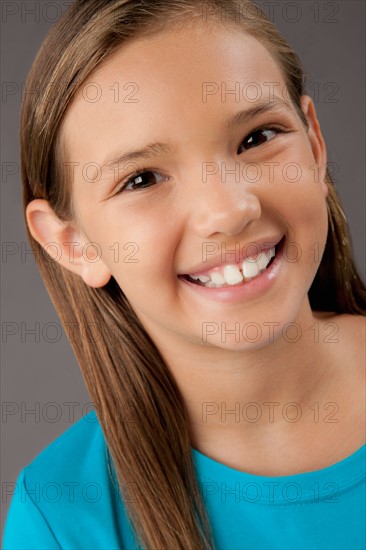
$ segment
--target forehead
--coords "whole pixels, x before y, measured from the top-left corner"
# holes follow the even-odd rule
[[[83,149],[82,141],[96,152],[100,143],[109,138],[112,142],[119,136],[123,135],[131,141],[141,135],[141,125],[145,123],[152,134],[176,132],[177,126],[183,130],[190,129],[204,119],[209,124],[228,113],[237,111],[239,106],[250,107],[261,100],[269,100],[273,94],[283,97],[284,81],[280,68],[266,48],[253,37],[234,27],[223,28],[217,24],[208,34],[205,24],[192,28],[164,31],[151,37],[145,37],[123,44],[96,69],[78,91],[65,117],[62,132],[65,149],[71,151],[76,147]],[[91,131],[93,135],[93,144],[89,144]]]

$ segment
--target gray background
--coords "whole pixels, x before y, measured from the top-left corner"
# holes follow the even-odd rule
[[[2,492],[2,529],[10,499],[7,483],[15,481],[21,469],[46,446],[92,408],[77,362],[39,274],[37,265],[29,250],[23,217],[18,154],[18,135],[21,89],[32,62],[47,32],[70,2],[45,0],[36,2],[1,2],[2,37],[1,42],[2,116],[1,199],[2,261],[1,265],[2,331],[1,371],[2,383],[2,449],[1,470]],[[350,228],[357,266],[365,278],[365,2],[361,0],[339,0],[335,2],[306,0],[294,2],[259,0],[259,4],[300,55],[309,81],[308,93],[313,97],[328,150],[328,159],[336,169],[336,184]],[[5,254],[11,246],[13,254]]]

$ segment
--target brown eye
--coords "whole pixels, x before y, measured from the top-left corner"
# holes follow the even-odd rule
[[[261,145],[272,139],[276,135],[279,133],[284,133],[283,129],[276,127],[272,127],[270,128],[261,128],[256,130],[247,136],[242,143],[241,146],[243,146],[245,150]]]
[[[125,184],[118,190],[117,194],[125,190],[129,190],[142,189],[155,185],[158,178],[161,177],[161,179],[167,179],[166,177],[162,176],[156,172],[149,170],[143,169],[143,170],[131,176],[125,180]]]

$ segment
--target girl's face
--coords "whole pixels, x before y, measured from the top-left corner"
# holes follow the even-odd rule
[[[98,256],[77,266],[65,266],[76,271],[92,286],[103,286],[113,276],[125,294],[145,328],[158,345],[169,340],[172,346],[183,342],[239,350],[248,346],[248,342],[229,333],[239,322],[240,330],[249,322],[260,326],[250,336],[258,335],[257,346],[268,343],[288,323],[296,320],[308,305],[307,293],[318,269],[326,241],[328,222],[326,204],[327,188],[324,182],[326,159],[325,148],[311,100],[305,95],[301,102],[311,127],[307,133],[289,97],[281,71],[269,53],[259,42],[237,30],[216,28],[210,35],[202,24],[201,29],[174,30],[124,45],[96,70],[74,99],[65,119],[62,136],[68,170],[73,176],[72,191],[78,226],[84,244],[90,241],[98,244]],[[277,275],[268,286],[255,295],[225,297],[221,300],[215,291],[202,293],[202,289],[181,279],[179,275],[205,271],[214,261],[232,265],[240,258],[229,251],[245,252],[248,244],[264,240],[276,243],[285,235],[288,248]],[[270,104],[269,108],[229,126],[227,122],[240,112]],[[166,144],[152,147],[145,157],[121,158],[127,153],[155,143]],[[127,181],[134,172],[148,172],[143,175]],[[252,246],[248,255],[255,256],[259,249]],[[278,126],[282,131],[270,130],[268,126]],[[273,322],[274,333],[267,328]]]

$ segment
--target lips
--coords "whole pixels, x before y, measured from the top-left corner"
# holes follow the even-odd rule
[[[224,278],[219,275],[219,279],[213,276],[221,272],[218,271],[211,271],[211,276],[203,277],[199,279],[195,277],[193,278],[189,275],[180,276],[178,277],[196,285],[208,288],[222,288],[234,285],[245,284],[245,285],[259,277],[263,272],[267,271],[276,259],[282,253],[286,239],[285,235],[274,248],[272,246],[272,257],[267,262],[265,267],[263,267],[255,274],[246,276],[244,270],[241,271],[241,276],[236,280],[230,280],[224,272]],[[262,257],[262,254],[258,255]],[[267,252],[265,252],[266,256]],[[261,259],[260,263],[262,263]]]
[[[223,267],[227,265],[233,265],[240,267],[244,260],[251,258],[255,258],[262,252],[267,252],[274,247],[276,251],[278,247],[284,240],[284,235],[277,237],[269,237],[262,240],[249,242],[238,249],[237,247],[229,246],[223,249],[223,244],[222,247],[222,253],[200,264],[186,272],[178,275],[178,277],[188,278],[186,276],[206,276],[209,272],[222,270]],[[233,258],[233,261],[226,261],[225,255]]]
[[[281,284],[288,271],[289,264],[285,261],[284,256],[287,244],[287,235],[285,235],[275,247],[275,255],[271,260],[266,269],[257,276],[247,281],[243,281],[239,284],[219,286],[209,286],[209,283],[204,284],[197,281],[192,281],[187,278],[182,276],[177,276],[181,280],[182,288],[182,292],[187,292],[194,300],[198,299],[201,306],[206,300],[216,303],[228,304],[249,303],[253,300],[260,299],[261,296],[271,292]]]

